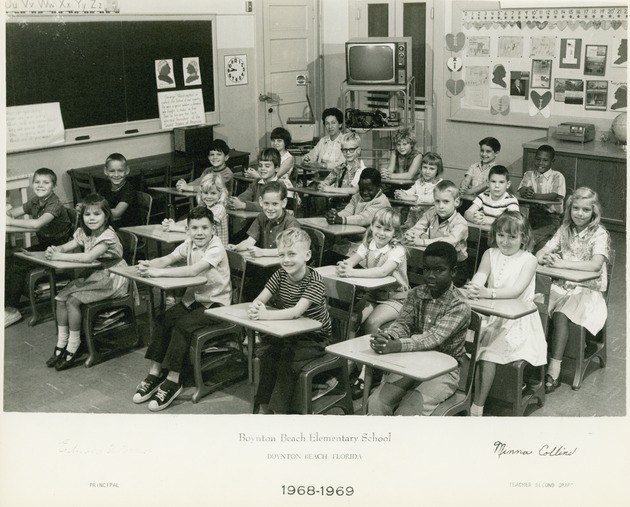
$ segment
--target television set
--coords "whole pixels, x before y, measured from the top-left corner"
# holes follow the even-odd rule
[[[346,42],[346,71],[348,84],[359,85],[363,84],[370,85],[388,84],[403,85],[411,78],[412,68],[412,44],[411,37],[368,37],[364,38],[354,38]]]

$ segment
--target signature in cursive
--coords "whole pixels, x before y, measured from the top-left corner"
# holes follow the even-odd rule
[[[505,443],[497,440],[494,444],[494,453],[497,457],[517,455],[527,456],[536,454],[540,456],[547,457],[570,456],[576,453],[577,447],[572,449],[565,447],[562,445],[557,445],[543,444],[537,451],[529,449],[511,448]]]

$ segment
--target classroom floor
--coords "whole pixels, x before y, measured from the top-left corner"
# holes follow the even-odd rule
[[[148,373],[148,361],[144,359],[145,348],[137,349],[89,368],[81,366],[62,372],[44,367],[45,362],[52,352],[56,339],[56,328],[52,320],[29,328],[26,317],[19,322],[5,329],[4,408],[4,412],[58,412],[132,414],[149,412],[146,404],[136,405],[131,400],[137,384]],[[608,360],[605,369],[594,365],[590,366],[580,391],[574,391],[565,383],[554,393],[548,396],[544,407],[540,408],[532,403],[525,414],[532,416],[624,416],[626,412],[626,274],[626,257],[625,234],[611,233],[613,247],[616,251],[615,269],[609,301],[609,312],[607,328],[608,346]],[[245,380],[207,396],[195,405],[191,402],[192,384],[187,384],[183,392],[163,414],[227,414],[250,413],[251,385]],[[488,402],[486,409],[486,415],[508,415],[505,408]],[[355,413],[360,413],[360,401],[355,401]]]

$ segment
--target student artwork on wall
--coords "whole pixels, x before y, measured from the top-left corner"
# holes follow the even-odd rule
[[[611,81],[611,100],[610,109],[613,111],[627,111],[627,82],[619,82]]]
[[[175,80],[173,72],[173,59],[164,59],[155,61],[156,83],[158,89],[176,88]]]
[[[530,37],[530,58],[543,59],[555,58],[556,37],[551,37],[545,36],[543,37]]]
[[[489,104],[489,67],[485,66],[470,66],[465,68],[465,84],[466,92],[464,96],[463,101],[467,107],[476,108],[487,108]]]
[[[615,38],[614,43],[611,47],[611,67],[627,67],[627,63],[628,59],[627,56],[628,42],[627,38]]]
[[[533,88],[542,88],[549,89],[551,86],[551,82],[552,60],[542,59],[532,59],[531,86]]]
[[[558,78],[554,80],[554,101],[567,104],[580,105],[584,104],[584,81],[580,79],[572,79]]]
[[[496,115],[500,114],[504,116],[508,115],[510,110],[510,97],[506,95],[501,96],[496,96],[492,97],[490,105],[490,111],[492,115]]]
[[[534,90],[530,93],[531,103],[529,110],[529,115],[532,116],[539,114],[546,118],[549,118],[551,114],[549,106],[552,98],[552,95],[550,91],[541,94]]]
[[[498,57],[505,58],[523,58],[523,37],[515,36],[499,36],[498,41]]]
[[[466,41],[467,47],[466,55],[470,57],[490,57],[490,36],[469,36]]]
[[[185,86],[197,86],[202,84],[199,62],[199,58],[197,57],[182,58],[182,63],[183,79]]]
[[[600,110],[604,111],[607,109],[608,81],[602,80],[586,80],[586,98],[585,109],[590,110]]]
[[[493,75],[490,86],[492,88],[496,88],[500,89],[507,90],[508,84],[506,80],[507,72],[503,64],[498,64],[493,66]]]
[[[448,51],[457,53],[462,50],[465,44],[465,39],[466,41],[465,35],[461,32],[460,32],[455,35],[455,34],[450,33],[445,36],[446,44]]]
[[[584,75],[601,76],[605,75],[606,66],[607,46],[603,45],[587,45],[585,53],[584,71]]]
[[[579,69],[581,62],[581,53],[582,39],[561,39],[560,53],[559,68],[564,69]]]

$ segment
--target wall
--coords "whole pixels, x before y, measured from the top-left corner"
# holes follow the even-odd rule
[[[128,15],[171,14],[183,15],[190,14],[217,14],[217,67],[220,122],[214,129],[214,136],[228,141],[229,145],[240,150],[248,151],[255,157],[257,150],[256,121],[252,121],[252,114],[257,114],[257,108],[251,108],[257,101],[255,42],[255,29],[254,14],[245,12],[244,2],[228,0],[214,0],[210,2],[198,0],[119,0],[120,14]],[[68,169],[101,163],[109,153],[120,152],[129,158],[133,158],[172,151],[172,135],[169,131],[164,133],[91,143],[8,154],[6,161],[7,176],[30,174],[39,167],[48,167],[54,170],[59,178],[58,192],[63,202],[71,201],[70,177],[63,176]],[[249,66],[248,85],[226,87],[223,68],[224,56],[232,54],[247,54]]]

